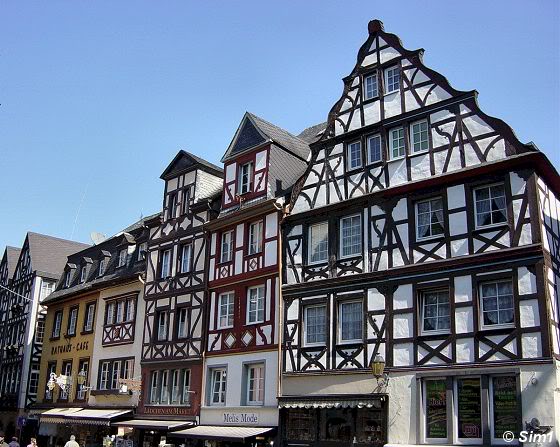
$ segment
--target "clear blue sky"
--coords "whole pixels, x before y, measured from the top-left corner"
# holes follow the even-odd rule
[[[143,215],[160,210],[163,184],[158,177],[179,149],[185,148],[217,164],[246,109],[295,133],[312,124],[322,122],[342,91],[341,78],[348,74],[355,63],[357,50],[367,36],[367,22],[374,17],[382,20],[387,31],[399,34],[407,49],[425,48],[425,64],[447,76],[453,86],[462,90],[478,89],[481,109],[508,122],[523,142],[534,141],[558,166],[560,162],[559,17],[558,0],[523,1],[504,0],[456,2],[442,1],[250,1],[34,1],[2,0],[0,8],[0,251],[7,244],[20,246],[28,229],[69,239],[81,200],[85,194],[74,234],[76,240],[88,242],[91,230],[111,235]]]

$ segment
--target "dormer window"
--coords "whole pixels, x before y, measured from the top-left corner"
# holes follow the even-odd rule
[[[145,241],[138,246],[138,261],[142,261],[146,259],[147,248],[147,244]]]
[[[400,70],[399,66],[393,66],[385,70],[385,92],[386,94],[394,92],[400,90]]]
[[[104,258],[100,260],[99,265],[99,271],[98,276],[103,276],[105,272],[106,266],[106,261]]]
[[[169,195],[168,202],[168,219],[171,219],[176,217],[177,199],[177,193],[173,193]]]
[[[378,84],[377,77],[376,73],[374,73],[364,77],[364,81],[363,85],[364,91],[364,99],[367,100],[374,98],[378,96]]]
[[[239,193],[240,195],[248,193],[252,190],[252,178],[253,164],[251,161],[240,166],[239,171]]]
[[[118,262],[117,267],[121,267],[125,265],[126,264],[127,254],[127,249],[125,248],[126,249],[121,249],[118,254]]]
[[[87,273],[87,266],[85,265],[81,267],[80,274],[80,283],[84,283],[86,279]]]
[[[72,271],[70,270],[68,270],[65,275],[65,278],[64,287],[68,288],[70,285],[71,281]]]

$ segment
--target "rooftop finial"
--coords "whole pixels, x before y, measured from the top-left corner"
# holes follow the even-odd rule
[[[379,20],[376,19],[372,20],[368,23],[368,31],[370,35],[375,33],[379,31],[383,31],[384,29],[383,23]]]

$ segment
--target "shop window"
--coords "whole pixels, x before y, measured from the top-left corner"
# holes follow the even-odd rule
[[[438,443],[448,439],[447,426],[447,405],[446,382],[444,379],[438,379],[436,380],[428,380],[424,381],[424,393],[425,423],[425,436],[427,442]]]
[[[457,416],[457,430],[456,435],[459,442],[472,441],[478,441],[482,442],[482,428],[481,405],[481,399],[480,378],[462,378],[456,380],[456,387],[455,392],[456,396]]]
[[[354,411],[350,408],[345,409],[326,409],[321,412],[321,417],[319,429],[319,441],[330,441],[350,443],[353,441]]]
[[[508,431],[516,434],[516,438],[518,438],[519,424],[520,426],[518,401],[516,376],[497,376],[492,378],[490,382],[491,416],[491,430],[492,444],[502,442],[504,433]]]
[[[287,412],[286,429],[285,427],[286,439],[297,441],[315,441],[317,428],[316,415],[316,411],[312,409],[289,409]]]

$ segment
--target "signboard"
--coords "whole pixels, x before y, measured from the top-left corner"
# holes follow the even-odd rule
[[[141,379],[118,379],[118,383],[121,387],[124,386],[126,387],[126,391],[141,391],[142,387],[142,383]]]
[[[458,438],[482,438],[481,415],[481,401],[480,378],[469,378],[457,380],[458,405]]]
[[[516,378],[511,376],[500,376],[492,378],[493,398],[494,435],[495,439],[502,439],[505,431],[516,433],[519,429]]]
[[[74,343],[69,343],[61,345],[51,346],[51,355],[63,354],[67,353],[71,353],[73,350],[78,351],[88,350],[88,341],[83,341],[72,344]]]
[[[157,407],[148,406],[144,407],[144,414],[157,415],[190,415],[190,408],[176,407]]]
[[[447,439],[447,413],[446,390],[446,384],[445,380],[427,380],[426,385],[426,438],[430,438]]]
[[[259,420],[258,414],[254,413],[223,413],[223,422],[227,424],[258,424]]]

